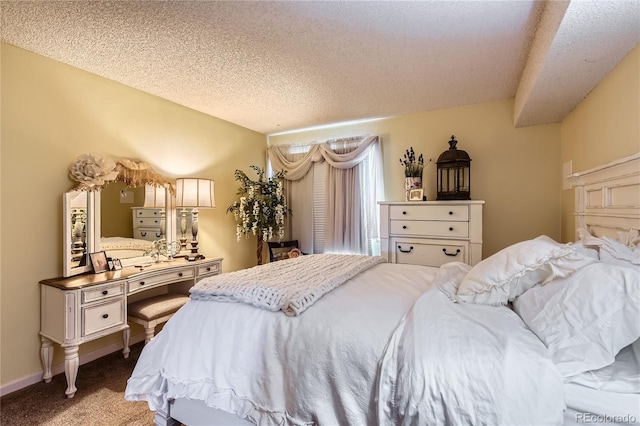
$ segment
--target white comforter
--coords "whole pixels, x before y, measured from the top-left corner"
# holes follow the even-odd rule
[[[364,425],[376,423],[375,402],[376,377],[379,359],[396,326],[421,294],[430,289],[438,269],[421,266],[383,263],[368,269],[321,298],[300,316],[292,317],[244,304],[191,300],[168,321],[164,328],[144,349],[126,388],[125,397],[130,400],[147,400],[151,409],[166,408],[168,399],[182,397],[204,400],[208,405],[237,415],[262,425],[317,423],[323,425]]]
[[[151,409],[167,408],[168,399],[184,397],[202,400],[210,405],[262,425],[301,424],[339,425],[412,424],[561,424],[563,411],[562,379],[548,357],[544,346],[508,308],[453,303],[433,286],[440,270],[422,266],[383,263],[363,272],[324,296],[300,316],[292,317],[244,304],[191,300],[166,324],[164,328],[144,349],[126,388],[125,397],[130,400],[147,400]]]
[[[418,299],[411,311],[403,320],[391,339],[383,357],[378,391],[380,424],[407,425],[531,425],[563,424],[564,405],[562,376],[549,357],[546,348],[513,311],[505,307],[453,303],[442,291],[429,291]],[[436,284],[459,283],[466,271],[454,269],[448,273],[443,269]]]

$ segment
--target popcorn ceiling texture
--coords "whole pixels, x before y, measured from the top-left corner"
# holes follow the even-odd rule
[[[518,124],[525,125],[559,121],[639,42],[640,30],[638,0],[615,2],[572,2],[556,26],[543,27],[543,33],[536,34],[538,22],[544,22],[545,2],[527,1],[478,1],[370,2],[325,2],[121,1],[117,2],[87,1],[1,1],[3,41],[265,134],[349,120],[399,115],[503,99],[518,96]],[[527,63],[532,43],[541,38],[533,63]]]

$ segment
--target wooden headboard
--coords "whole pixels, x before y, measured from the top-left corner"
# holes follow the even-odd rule
[[[630,156],[622,158],[586,171],[572,174],[570,178],[575,188],[576,222],[576,231],[581,228],[588,230],[593,236],[607,236],[613,238],[617,237],[619,231],[640,230],[640,152]],[[576,240],[580,239],[576,232]]]

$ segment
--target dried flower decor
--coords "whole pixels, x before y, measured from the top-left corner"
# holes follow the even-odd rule
[[[78,189],[83,190],[99,190],[105,185],[115,180],[118,176],[118,172],[114,161],[99,154],[93,153],[88,153],[80,156],[69,168],[69,177],[78,183]]]
[[[291,212],[287,205],[286,199],[283,192],[283,182],[286,172],[282,171],[278,172],[272,177],[267,178],[264,170],[256,166],[250,166],[258,175],[258,179],[254,182],[241,170],[235,170],[235,179],[241,183],[238,193],[240,199],[227,208],[227,212],[233,212],[237,222],[236,232],[238,242],[244,234],[246,239],[251,235],[257,236],[257,256],[258,264],[262,264],[262,252],[263,242],[276,237],[280,240],[284,237],[285,231],[284,220]]]
[[[406,152],[403,157],[399,160],[401,165],[403,165],[405,169],[405,177],[417,177],[422,178],[423,171],[424,165],[424,159],[422,154],[420,154],[416,161],[416,158],[414,150],[411,146]]]

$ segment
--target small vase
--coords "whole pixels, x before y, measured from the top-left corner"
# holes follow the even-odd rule
[[[422,187],[422,178],[420,177],[406,177],[405,180],[405,201],[409,201],[409,196],[410,190],[423,188]]]

